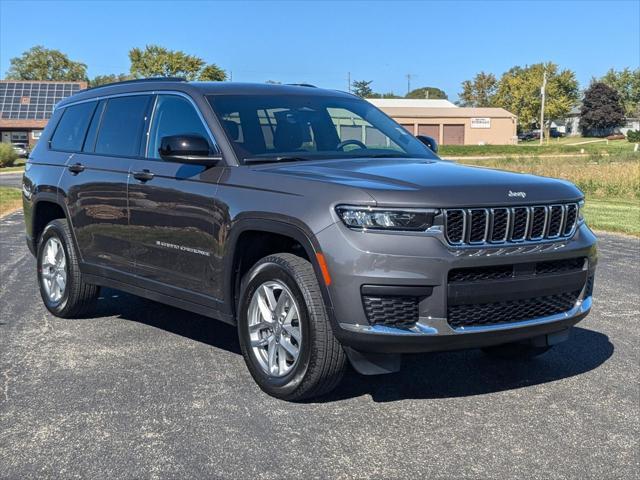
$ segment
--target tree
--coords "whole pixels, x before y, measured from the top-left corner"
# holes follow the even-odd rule
[[[601,82],[593,82],[585,92],[581,110],[581,114],[579,127],[583,135],[605,136],[609,134],[615,127],[623,125],[625,120],[624,109],[619,95],[615,89]]]
[[[370,87],[371,81],[361,81],[352,81],[352,93],[362,98],[369,97],[373,92]]]
[[[599,81],[615,89],[620,97],[622,103],[627,117],[632,117],[636,118],[640,117],[640,68],[633,70],[627,68],[617,71],[611,68]]]
[[[181,51],[173,51],[157,45],[147,45],[144,49],[134,48],[129,51],[129,56],[131,63],[130,71],[133,76],[137,78],[162,76],[167,77],[177,76],[186,78],[188,80],[213,80],[220,81],[226,79],[226,73],[214,64],[207,65],[204,60],[196,56],[189,55]]]
[[[495,106],[501,107],[517,115],[519,124],[526,127],[538,126],[541,107],[541,89],[543,78],[543,73],[547,72],[547,80],[545,110],[545,119],[556,119],[563,118],[577,102],[579,96],[578,83],[573,72],[569,70],[559,71],[557,64],[549,62],[522,67],[516,66],[504,73],[499,82],[494,99]]]
[[[10,59],[10,67],[6,75],[6,79],[21,80],[42,80],[65,81],[83,81],[87,79],[86,68],[86,64],[70,60],[67,55],[58,50],[48,49],[39,45],[31,48],[20,56]]]
[[[224,70],[220,69],[217,65],[213,64],[209,64],[204,67],[201,71],[199,76],[199,80],[206,81],[222,81],[226,80],[226,74]]]
[[[404,98],[401,96],[399,96],[393,93],[394,92],[382,93],[373,92],[367,97],[370,98],[378,98],[395,99]]]
[[[446,93],[442,90],[436,87],[427,87],[429,86],[415,89],[409,92],[404,98],[417,99],[447,99],[448,97]]]
[[[119,74],[115,74],[99,75],[90,80],[89,85],[92,87],[94,87],[111,83],[124,81],[133,79],[134,77],[128,74],[121,73]]]
[[[486,73],[482,71],[471,80],[465,80],[462,84],[462,91],[459,95],[460,101],[460,105],[464,107],[490,107],[494,106],[494,99],[498,86],[498,82],[495,76],[491,73]]]

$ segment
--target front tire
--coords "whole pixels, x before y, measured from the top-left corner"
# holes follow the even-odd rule
[[[243,278],[238,311],[238,331],[242,353],[250,373],[263,391],[277,398],[293,401],[319,396],[330,391],[340,382],[346,367],[346,356],[340,344],[334,336],[312,265],[306,260],[288,253],[282,253],[263,258]]]
[[[85,283],[82,278],[69,227],[66,219],[56,219],[49,223],[45,228],[39,240],[37,253],[38,279],[41,296],[46,307],[55,316],[63,318],[71,318],[84,316],[93,310],[99,293],[99,287]]]

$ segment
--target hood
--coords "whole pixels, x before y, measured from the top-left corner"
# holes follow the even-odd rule
[[[259,168],[276,174],[359,188],[371,195],[379,205],[392,206],[422,206],[445,207],[520,205],[527,204],[575,201],[582,198],[582,192],[568,181],[485,168],[466,166],[445,161],[422,159],[401,159],[357,158],[304,163],[273,165]]]

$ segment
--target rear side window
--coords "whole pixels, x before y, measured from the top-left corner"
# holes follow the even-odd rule
[[[65,108],[60,121],[57,126],[50,143],[52,149],[66,151],[77,151],[81,150],[87,129],[97,102],[88,102],[70,106]]]
[[[150,98],[149,94],[139,96],[132,96],[118,97],[109,99],[103,113],[94,151],[101,154],[124,156],[139,156],[141,135],[145,124],[145,116]]]

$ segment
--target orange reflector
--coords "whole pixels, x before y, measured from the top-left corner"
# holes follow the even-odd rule
[[[322,273],[325,284],[328,286],[331,284],[331,279],[327,266],[325,259],[323,254],[318,252],[316,255],[317,260]]]

